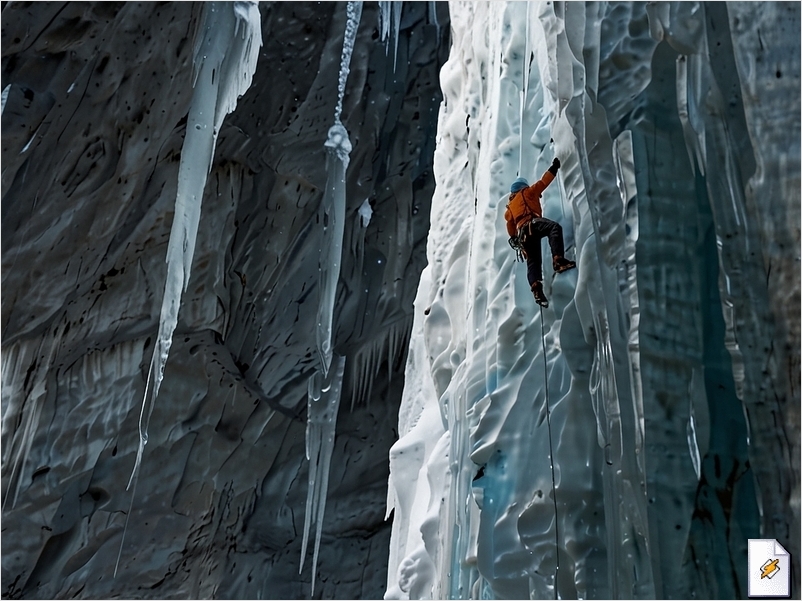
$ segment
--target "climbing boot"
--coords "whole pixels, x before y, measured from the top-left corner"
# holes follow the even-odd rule
[[[531,290],[537,303],[542,306],[548,308],[549,302],[544,293],[542,283],[541,281],[535,281],[531,286]]]
[[[555,273],[561,273],[568,270],[576,267],[576,263],[567,259],[563,257],[558,256],[553,258],[553,268]]]

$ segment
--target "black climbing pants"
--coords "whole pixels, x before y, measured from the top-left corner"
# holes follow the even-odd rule
[[[520,229],[519,233],[527,264],[527,276],[530,287],[534,282],[542,280],[542,270],[541,239],[547,236],[553,257],[562,257],[564,253],[564,243],[562,229],[559,223],[546,218],[533,218]]]

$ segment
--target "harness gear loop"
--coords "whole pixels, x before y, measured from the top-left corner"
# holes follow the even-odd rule
[[[516,254],[516,261],[523,262],[525,259],[525,252],[523,248],[522,241],[520,235],[516,237],[512,237],[508,239],[509,244]]]
[[[544,362],[544,384],[547,415],[547,426],[549,438],[549,453],[552,482],[555,523],[555,539],[556,561],[556,567],[554,583],[554,591],[555,599],[558,599],[557,590],[557,584],[559,572],[559,531],[557,507],[556,494],[556,485],[554,468],[553,451],[552,435],[550,419],[550,410],[546,353],[545,333],[543,319],[543,307],[540,306],[542,346]]]

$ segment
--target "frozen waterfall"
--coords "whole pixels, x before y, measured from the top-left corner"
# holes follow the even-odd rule
[[[777,425],[763,411],[779,386],[786,403],[794,398],[793,384],[783,379],[773,339],[787,309],[766,295],[767,265],[783,265],[783,283],[795,282],[786,250],[761,245],[765,232],[784,232],[774,216],[758,207],[758,190],[774,185],[777,215],[799,215],[799,193],[769,183],[762,170],[770,170],[779,182],[797,179],[779,173],[775,148],[790,148],[784,166],[799,162],[798,114],[785,123],[796,136],[782,138],[760,107],[771,106],[771,70],[757,68],[747,49],[757,48],[757,27],[767,31],[784,21],[783,7],[684,3],[492,3],[451,3],[452,49],[440,77],[445,98],[440,113],[428,261],[418,292],[397,441],[392,450],[388,509],[394,516],[386,598],[734,598],[745,594],[746,538],[773,537],[798,549],[799,513],[790,511],[800,485],[759,464],[765,447],[784,457],[799,443],[776,435]],[[544,260],[544,285],[552,305],[541,312],[532,298],[524,270],[508,246],[503,217],[510,184],[518,174],[535,181],[557,155],[563,167],[543,197],[545,216],[562,223],[569,258],[575,257],[579,268],[553,277],[549,260]],[[555,492],[550,475],[550,435],[554,439]]]

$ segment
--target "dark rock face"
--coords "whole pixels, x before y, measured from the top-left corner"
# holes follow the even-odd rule
[[[252,86],[223,124],[205,191],[194,261],[150,431],[135,496],[125,490],[138,444],[137,424],[164,286],[166,254],[187,112],[192,93],[192,51],[203,8],[200,3],[98,3],[14,3],[3,6],[2,67],[5,102],[2,115],[3,595],[9,598],[293,598],[309,596],[311,552],[298,575],[308,473],[304,450],[307,380],[314,370],[321,199],[326,178],[323,143],[333,120],[346,3],[261,3],[263,46]],[[377,5],[365,3],[342,114],[354,146],[347,174],[348,198],[342,268],[335,309],[335,352],[346,356],[345,394],[340,409],[316,593],[325,598],[381,598],[385,586],[390,528],[384,520],[388,449],[394,441],[405,351],[419,274],[425,263],[425,244],[433,186],[432,157],[440,97],[438,74],[448,51],[448,10],[438,5],[439,25],[429,22],[426,3],[405,4],[394,69],[393,44],[381,42]],[[130,518],[116,579],[113,574],[126,517]],[[374,212],[366,228],[357,211],[366,199]]]

